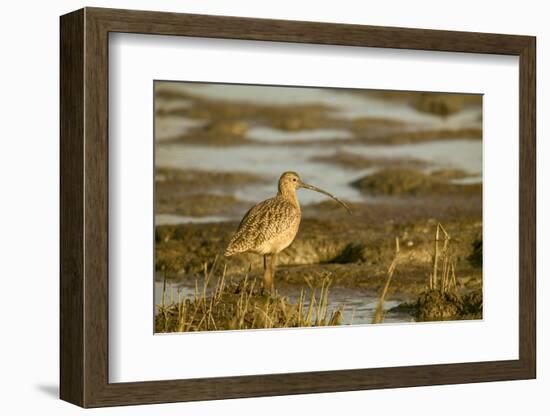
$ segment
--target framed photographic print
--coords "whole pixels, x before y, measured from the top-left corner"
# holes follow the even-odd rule
[[[93,407],[522,379],[536,376],[535,289],[535,37],[90,8],[61,16],[61,398],[84,407]]]

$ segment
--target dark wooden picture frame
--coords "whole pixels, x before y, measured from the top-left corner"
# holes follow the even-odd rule
[[[536,378],[536,277],[535,273],[536,233],[535,64],[535,37],[522,36],[336,24],[92,8],[86,8],[62,16],[60,22],[61,107],[60,250],[60,395],[63,400],[85,407],[92,407],[327,392]],[[110,383],[108,377],[108,111],[108,34],[116,32],[284,42],[511,55],[519,56],[520,75],[519,130],[520,179],[519,192],[519,359],[515,360],[281,374],[125,383]]]

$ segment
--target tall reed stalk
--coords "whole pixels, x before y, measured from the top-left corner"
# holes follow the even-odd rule
[[[444,293],[456,291],[457,287],[456,277],[455,273],[456,261],[451,245],[452,239],[441,223],[437,223],[434,241],[434,254],[432,258],[432,271],[428,277],[428,286],[429,290],[438,290]]]
[[[395,251],[393,259],[387,271],[387,275],[386,282],[381,292],[379,300],[372,322],[374,324],[382,323],[384,318],[384,305],[385,299],[396,267],[399,259],[400,251],[399,239],[397,236],[395,239]]]

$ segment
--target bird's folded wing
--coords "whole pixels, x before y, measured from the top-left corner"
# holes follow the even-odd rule
[[[266,242],[283,233],[295,224],[300,218],[300,214],[297,208],[289,202],[279,198],[273,198],[262,202],[253,207],[246,213],[229,245],[239,251],[245,251],[257,247]]]

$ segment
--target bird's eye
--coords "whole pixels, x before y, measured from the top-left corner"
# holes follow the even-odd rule
[[[296,178],[291,179],[295,182],[296,182]]]

